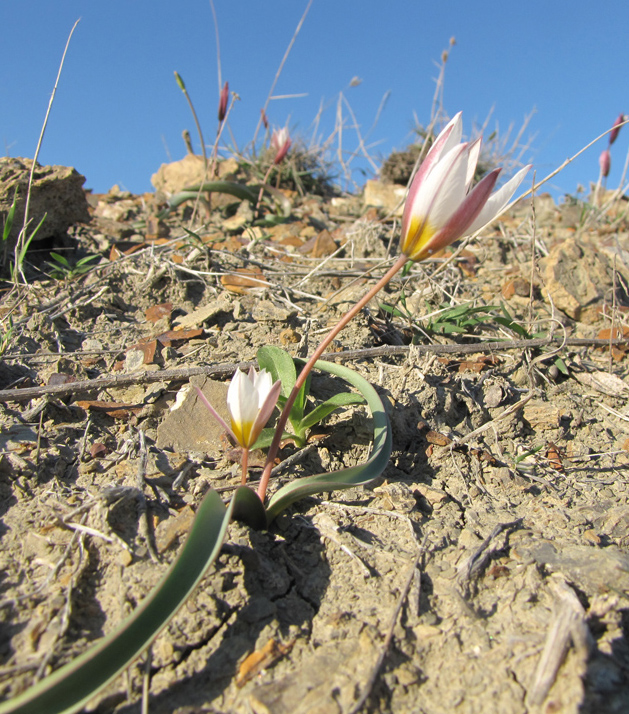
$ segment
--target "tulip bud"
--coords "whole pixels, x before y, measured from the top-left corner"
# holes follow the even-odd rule
[[[611,157],[609,149],[605,149],[601,154],[599,158],[599,164],[602,177],[607,178],[609,174],[611,166]]]
[[[219,105],[218,110],[218,118],[219,122],[224,121],[227,111],[228,102],[229,94],[229,86],[226,81],[220,93]]]
[[[177,83],[180,89],[185,92],[185,85],[183,80],[179,74],[177,73],[179,72],[174,71],[174,75]]]
[[[274,160],[274,164],[278,164],[282,162],[289,150],[292,143],[289,134],[288,129],[284,127],[278,130],[274,130],[271,139],[271,146],[275,149],[276,153]]]
[[[625,115],[621,113],[616,120],[613,126],[613,128],[609,135],[609,145],[612,145],[616,139],[619,133],[621,126],[627,119]]]

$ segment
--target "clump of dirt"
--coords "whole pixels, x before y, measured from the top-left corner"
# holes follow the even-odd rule
[[[583,247],[555,258],[629,249],[627,226],[618,218],[577,230],[561,227],[555,212],[535,226],[525,204],[450,262],[440,255],[395,281],[341,334],[329,359],[344,360],[376,386],[388,407],[394,442],[391,460],[382,478],[369,487],[304,499],[279,517],[267,533],[233,523],[219,561],[153,646],[150,668],[150,712],[448,712],[625,712],[629,706],[629,479],[629,396],[626,309],[621,303],[622,252],[609,281],[589,302],[586,323],[560,312],[545,281],[553,246],[570,238]],[[8,699],[109,633],[152,590],[177,555],[200,500],[210,487],[228,497],[240,478],[239,456],[205,415],[179,412],[192,367],[224,381],[262,345],[280,345],[296,357],[311,354],[320,336],[364,293],[395,246],[390,225],[353,195],[327,198],[287,191],[290,217],[254,226],[238,205],[206,210],[187,233],[193,202],[163,217],[149,196],[89,196],[94,220],[75,230],[67,256],[98,254],[99,264],[87,273],[55,280],[33,273],[30,285],[4,294],[2,312],[13,317],[2,362],[0,483],[2,695]],[[360,406],[332,414],[305,452],[274,483],[362,463],[368,457],[371,431],[367,412]],[[95,699],[92,711],[131,713],[142,696],[142,662]],[[321,374],[313,383],[314,398],[324,398],[334,386]],[[207,433],[187,427],[207,418]],[[84,382],[109,378],[96,392]],[[257,475],[263,456],[252,458],[252,477]],[[540,252],[531,264],[533,238]]]

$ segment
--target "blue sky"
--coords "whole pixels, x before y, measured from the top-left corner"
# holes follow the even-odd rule
[[[317,136],[325,140],[335,127],[337,100],[342,90],[364,134],[371,128],[383,96],[391,92],[378,122],[369,135],[370,153],[376,159],[410,143],[415,116],[423,123],[428,123],[440,55],[454,35],[455,39],[445,74],[444,109],[451,115],[462,109],[466,134],[493,110],[487,134],[495,129],[503,136],[511,123],[518,130],[527,114],[535,112],[522,140],[532,140],[529,156],[540,179],[613,123],[619,112],[629,112],[626,72],[626,39],[629,26],[629,5],[626,0],[512,3],[504,0],[448,0],[428,2],[420,0],[314,0],[275,89],[275,95],[308,95],[272,101],[267,112],[272,125],[285,125],[309,138],[320,105],[325,107]],[[199,152],[199,143],[188,107],[172,72],[180,72],[194,101],[208,144],[215,136],[218,89],[215,33],[209,0],[19,0],[1,0],[0,25],[3,29],[3,61],[0,66],[0,138],[3,155],[33,156],[65,41],[74,21],[81,18],[68,53],[39,162],[72,165],[87,177],[86,186],[103,193],[115,184],[137,193],[152,190],[150,178],[163,162],[186,155],[180,132],[188,127]],[[214,0],[218,20],[223,78],[240,97],[230,116],[231,132],[240,149],[248,144],[282,58],[308,0]],[[548,187],[557,198],[597,179],[602,141],[558,175]],[[612,149],[612,167],[608,187],[618,186],[629,144],[629,127],[625,127]],[[352,149],[356,144],[347,112],[343,146]],[[363,80],[359,86],[348,87],[354,76]]]

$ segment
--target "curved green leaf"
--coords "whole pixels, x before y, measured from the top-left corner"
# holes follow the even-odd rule
[[[179,555],[161,582],[123,624],[80,656],[22,694],[0,705],[0,714],[70,714],[77,711],[118,675],[149,646],[193,591],[219,554],[230,520],[235,517],[258,529],[266,525],[264,510],[256,492],[242,485],[236,491],[230,505],[226,508],[216,491],[209,491],[200,505],[187,539]]]
[[[257,196],[250,187],[239,183],[223,181],[214,181],[195,186],[189,187],[171,196],[168,200],[168,207],[159,213],[157,217],[162,218],[175,209],[185,201],[196,199],[199,192],[222,193],[231,195],[240,200],[246,200],[254,204],[257,202]]]
[[[299,425],[299,431],[305,431],[321,421],[330,414],[341,407],[356,404],[362,404],[366,400],[360,395],[347,392],[334,395],[323,403],[318,405],[302,419]]]
[[[358,389],[365,399],[373,417],[374,436],[372,449],[369,459],[362,465],[340,470],[331,474],[327,473],[296,479],[278,490],[271,498],[266,512],[269,525],[279,513],[296,501],[306,496],[321,492],[337,490],[365,484],[379,476],[388,464],[392,447],[391,431],[389,421],[384,405],[376,391],[370,383],[354,371],[342,365],[321,361],[315,363],[315,368],[341,377]]]

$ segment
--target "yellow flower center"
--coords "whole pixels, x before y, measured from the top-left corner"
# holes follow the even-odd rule
[[[250,447],[251,431],[253,426],[253,422],[246,422],[238,423],[231,419],[231,424],[232,430],[239,444],[245,448]]]
[[[428,255],[428,251],[425,250],[426,246],[437,231],[437,229],[421,216],[412,216],[408,230],[401,247],[402,253],[408,256],[411,260],[416,261],[422,260]]]

